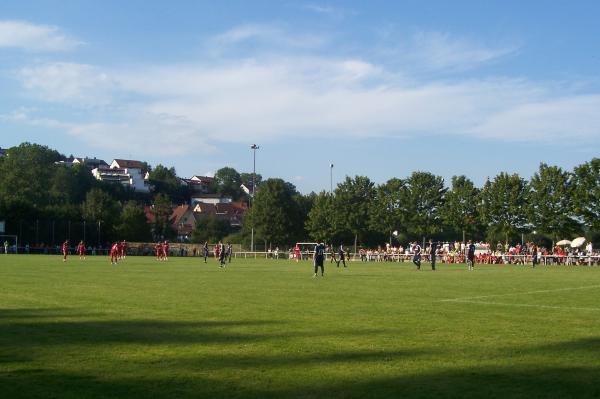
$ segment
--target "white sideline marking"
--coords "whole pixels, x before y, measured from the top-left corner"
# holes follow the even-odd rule
[[[563,288],[547,290],[543,290],[524,292],[517,292],[502,294],[496,294],[480,296],[476,296],[456,298],[446,299],[441,300],[441,302],[459,302],[468,301],[476,299],[481,299],[497,297],[504,297],[511,296],[526,295],[542,293],[558,292],[563,291],[582,290],[587,289],[600,288],[600,285],[595,285],[593,286],[587,286],[575,287]]]
[[[547,305],[526,304],[504,303],[498,302],[480,301],[464,300],[456,299],[451,302],[462,303],[484,304],[487,305],[507,306],[520,307],[525,307],[540,308],[549,309],[572,310],[598,311],[600,311],[600,308],[580,307],[555,306]],[[446,302],[450,302],[447,299]]]

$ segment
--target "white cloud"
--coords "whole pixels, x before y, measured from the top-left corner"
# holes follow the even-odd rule
[[[303,8],[309,11],[319,14],[324,15],[338,19],[343,18],[348,15],[355,15],[357,11],[322,4],[310,3],[304,5]]]
[[[0,48],[17,48],[29,51],[40,52],[66,51],[71,50],[83,43],[71,37],[62,32],[60,28],[54,26],[38,25],[23,21],[17,21],[5,20],[0,22]]]
[[[109,74],[99,68],[90,65],[73,63],[57,62],[22,68],[17,74],[24,88],[36,97],[47,101],[64,102],[70,102],[85,106],[108,104],[116,88]]]
[[[268,53],[273,52],[311,50],[318,49],[329,43],[330,39],[329,35],[308,33],[298,34],[290,34],[286,27],[273,24],[245,24],[233,28],[225,32],[211,37],[206,40],[205,45],[208,52],[213,55],[221,55],[229,52],[233,50],[238,54],[251,48],[253,53],[260,51]]]
[[[527,141],[534,141],[539,140],[560,142],[562,140],[570,142],[574,140],[585,140],[591,138],[600,138],[600,95],[579,95],[546,100],[539,102],[529,102],[517,105],[504,111],[493,114],[480,125],[474,127],[471,131],[476,134],[486,137],[502,138],[509,137],[514,140]]]
[[[498,59],[515,53],[518,50],[516,46],[493,47],[482,44],[469,39],[454,37],[446,33],[436,32],[427,32],[423,31],[414,35],[409,54],[419,63],[431,69],[440,70],[463,70],[472,68]]]
[[[391,70],[384,65],[366,59],[328,55],[294,56],[283,53],[252,57],[210,60],[200,63],[113,69],[109,71],[91,65],[63,63],[42,64],[23,69],[19,75],[25,88],[43,100],[61,103],[74,108],[111,105],[120,112],[107,120],[102,119],[86,123],[67,123],[64,127],[72,135],[100,147],[111,148],[129,145],[144,154],[180,154],[211,149],[207,144],[215,141],[246,142],[291,137],[330,137],[337,138],[404,137],[424,135],[490,137],[512,140],[560,140],[571,137],[589,141],[600,137],[599,95],[578,95],[568,88],[524,80],[502,78],[437,80],[423,81],[400,69]],[[453,58],[433,48],[430,59],[437,59],[438,65],[455,66],[486,62],[501,56],[502,51],[469,50],[463,41],[448,47],[463,51],[461,57]],[[222,40],[232,42],[269,34],[261,30],[241,29],[225,33]],[[123,95],[137,102],[123,102]]]

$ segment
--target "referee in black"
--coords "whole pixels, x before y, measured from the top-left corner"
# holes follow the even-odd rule
[[[432,271],[433,271],[437,270],[435,269],[436,255],[438,243],[433,241],[430,238],[429,242],[430,246],[430,253],[431,265]]]
[[[321,270],[321,276],[324,277],[324,257],[325,247],[324,243],[320,243],[315,246],[314,251],[314,273],[313,278],[317,276],[319,267]]]

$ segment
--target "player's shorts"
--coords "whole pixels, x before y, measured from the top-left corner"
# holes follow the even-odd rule
[[[316,257],[315,258],[315,266],[323,266],[323,264],[324,258],[322,256],[318,256]]]

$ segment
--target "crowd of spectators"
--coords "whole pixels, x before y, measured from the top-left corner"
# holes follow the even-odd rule
[[[531,242],[522,244],[503,244],[499,242],[495,245],[483,241],[474,243],[475,247],[475,259],[478,264],[531,264],[535,253],[540,263],[545,264],[565,264],[569,265],[584,264],[599,264],[600,257],[597,251],[594,251],[591,242],[579,248],[572,248],[568,246],[556,246],[548,248],[536,245]],[[366,262],[410,262],[418,249],[419,243],[413,242],[403,246],[392,246],[388,244],[374,248],[361,248],[357,254],[360,260]],[[466,244],[461,242],[440,242],[435,253],[436,261],[444,263],[465,263]],[[428,244],[421,250],[425,260],[431,260],[431,248]]]

